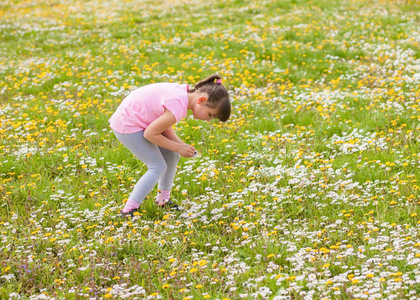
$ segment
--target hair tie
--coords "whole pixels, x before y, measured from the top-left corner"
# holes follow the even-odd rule
[[[217,84],[221,84],[222,82],[222,80],[221,79],[217,79],[216,82]]]

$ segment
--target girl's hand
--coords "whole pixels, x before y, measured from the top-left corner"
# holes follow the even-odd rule
[[[188,158],[193,157],[193,156],[196,151],[194,147],[190,145],[183,143],[179,143],[179,147],[176,152],[177,152],[182,156]]]

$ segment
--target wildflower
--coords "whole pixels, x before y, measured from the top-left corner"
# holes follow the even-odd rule
[[[308,274],[308,279],[309,281],[313,281],[316,280],[316,274],[312,273]]]

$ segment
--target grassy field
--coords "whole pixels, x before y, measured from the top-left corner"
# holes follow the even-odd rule
[[[0,9],[0,299],[296,299],[420,299],[420,2],[408,0],[288,1],[115,0],[81,1],[1,0]],[[154,207],[155,190],[143,204],[140,219],[121,223],[117,216],[135,183],[146,167],[118,143],[106,121],[131,89],[154,82],[194,83],[217,72],[232,95],[233,114],[227,123],[205,123],[188,117],[175,126],[179,137],[199,149],[199,158],[181,159],[172,198],[184,207],[182,214]]]

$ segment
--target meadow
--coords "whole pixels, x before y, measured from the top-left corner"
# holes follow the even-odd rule
[[[410,0],[286,0],[282,1],[124,0],[76,1],[58,0],[0,0],[0,299],[303,299],[420,299],[420,2]],[[117,215],[146,167],[117,141],[107,121],[130,90],[155,82],[194,83],[217,72],[231,95],[233,111],[228,123],[198,121],[189,116],[175,126],[179,137],[199,150],[198,158],[181,159],[172,194],[173,199],[183,207],[182,213],[154,206],[155,191],[145,200],[138,219],[123,221]]]

